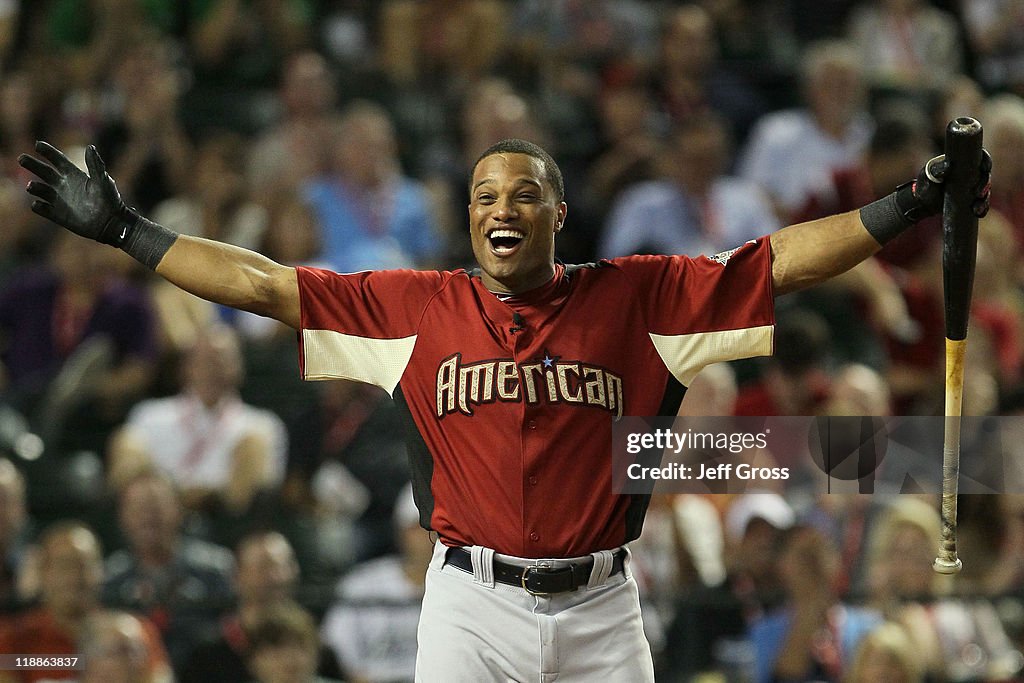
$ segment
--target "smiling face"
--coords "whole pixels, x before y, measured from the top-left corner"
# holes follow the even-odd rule
[[[471,185],[471,198],[469,206],[470,230],[474,255],[483,272],[482,281],[492,292],[519,293],[545,284],[554,274],[554,236],[560,231],[566,215],[567,205],[558,199],[541,160],[523,153],[496,153],[482,159],[475,168]]]

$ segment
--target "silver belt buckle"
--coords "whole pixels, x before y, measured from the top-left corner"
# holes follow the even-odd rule
[[[528,593],[535,596],[547,596],[552,594],[533,590],[528,587],[527,582],[528,577],[531,571],[543,569],[551,569],[553,565],[550,561],[541,561],[528,566],[524,569],[521,580],[522,588]]]

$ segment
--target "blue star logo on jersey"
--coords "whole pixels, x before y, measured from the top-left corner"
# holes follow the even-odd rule
[[[549,368],[553,366],[555,359],[550,357],[550,355],[546,353],[544,358],[542,362],[545,368]]]

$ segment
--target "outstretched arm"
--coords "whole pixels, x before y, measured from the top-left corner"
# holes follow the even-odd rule
[[[943,208],[945,163],[943,155],[929,161],[914,181],[900,186],[893,193],[856,211],[849,212],[783,228],[770,236],[773,287],[776,295],[786,294],[824,281],[848,270],[875,253],[888,241],[919,220],[940,213]],[[973,209],[979,217],[984,216],[989,206],[989,181],[991,170],[991,157],[983,152],[980,184],[975,190],[977,197]]]
[[[879,250],[882,245],[865,229],[857,210],[787,227],[770,235],[773,289],[776,295],[782,295],[814,285],[847,271]]]
[[[276,319],[296,329],[300,326],[299,292],[295,268],[281,265],[258,253],[243,248],[198,237],[179,235],[155,268],[156,272],[173,284],[199,297],[216,303]]]
[[[37,198],[31,206],[34,212],[80,235],[121,249],[177,286],[208,301],[275,318],[295,329],[301,324],[296,270],[276,263],[257,253],[230,245],[200,238],[180,235],[148,220],[126,206],[97,151],[91,145],[86,151],[87,174],[78,168],[60,151],[45,142],[37,142],[35,149],[47,162],[22,154],[18,162],[41,179],[29,183],[27,191]]]

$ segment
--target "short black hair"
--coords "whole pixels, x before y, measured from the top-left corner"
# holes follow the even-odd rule
[[[562,174],[557,164],[551,155],[538,145],[522,139],[510,138],[499,141],[487,148],[477,159],[472,168],[471,175],[482,160],[492,155],[506,153],[524,154],[540,160],[544,167],[545,175],[555,191],[557,201],[561,202],[564,198],[564,183]]]

